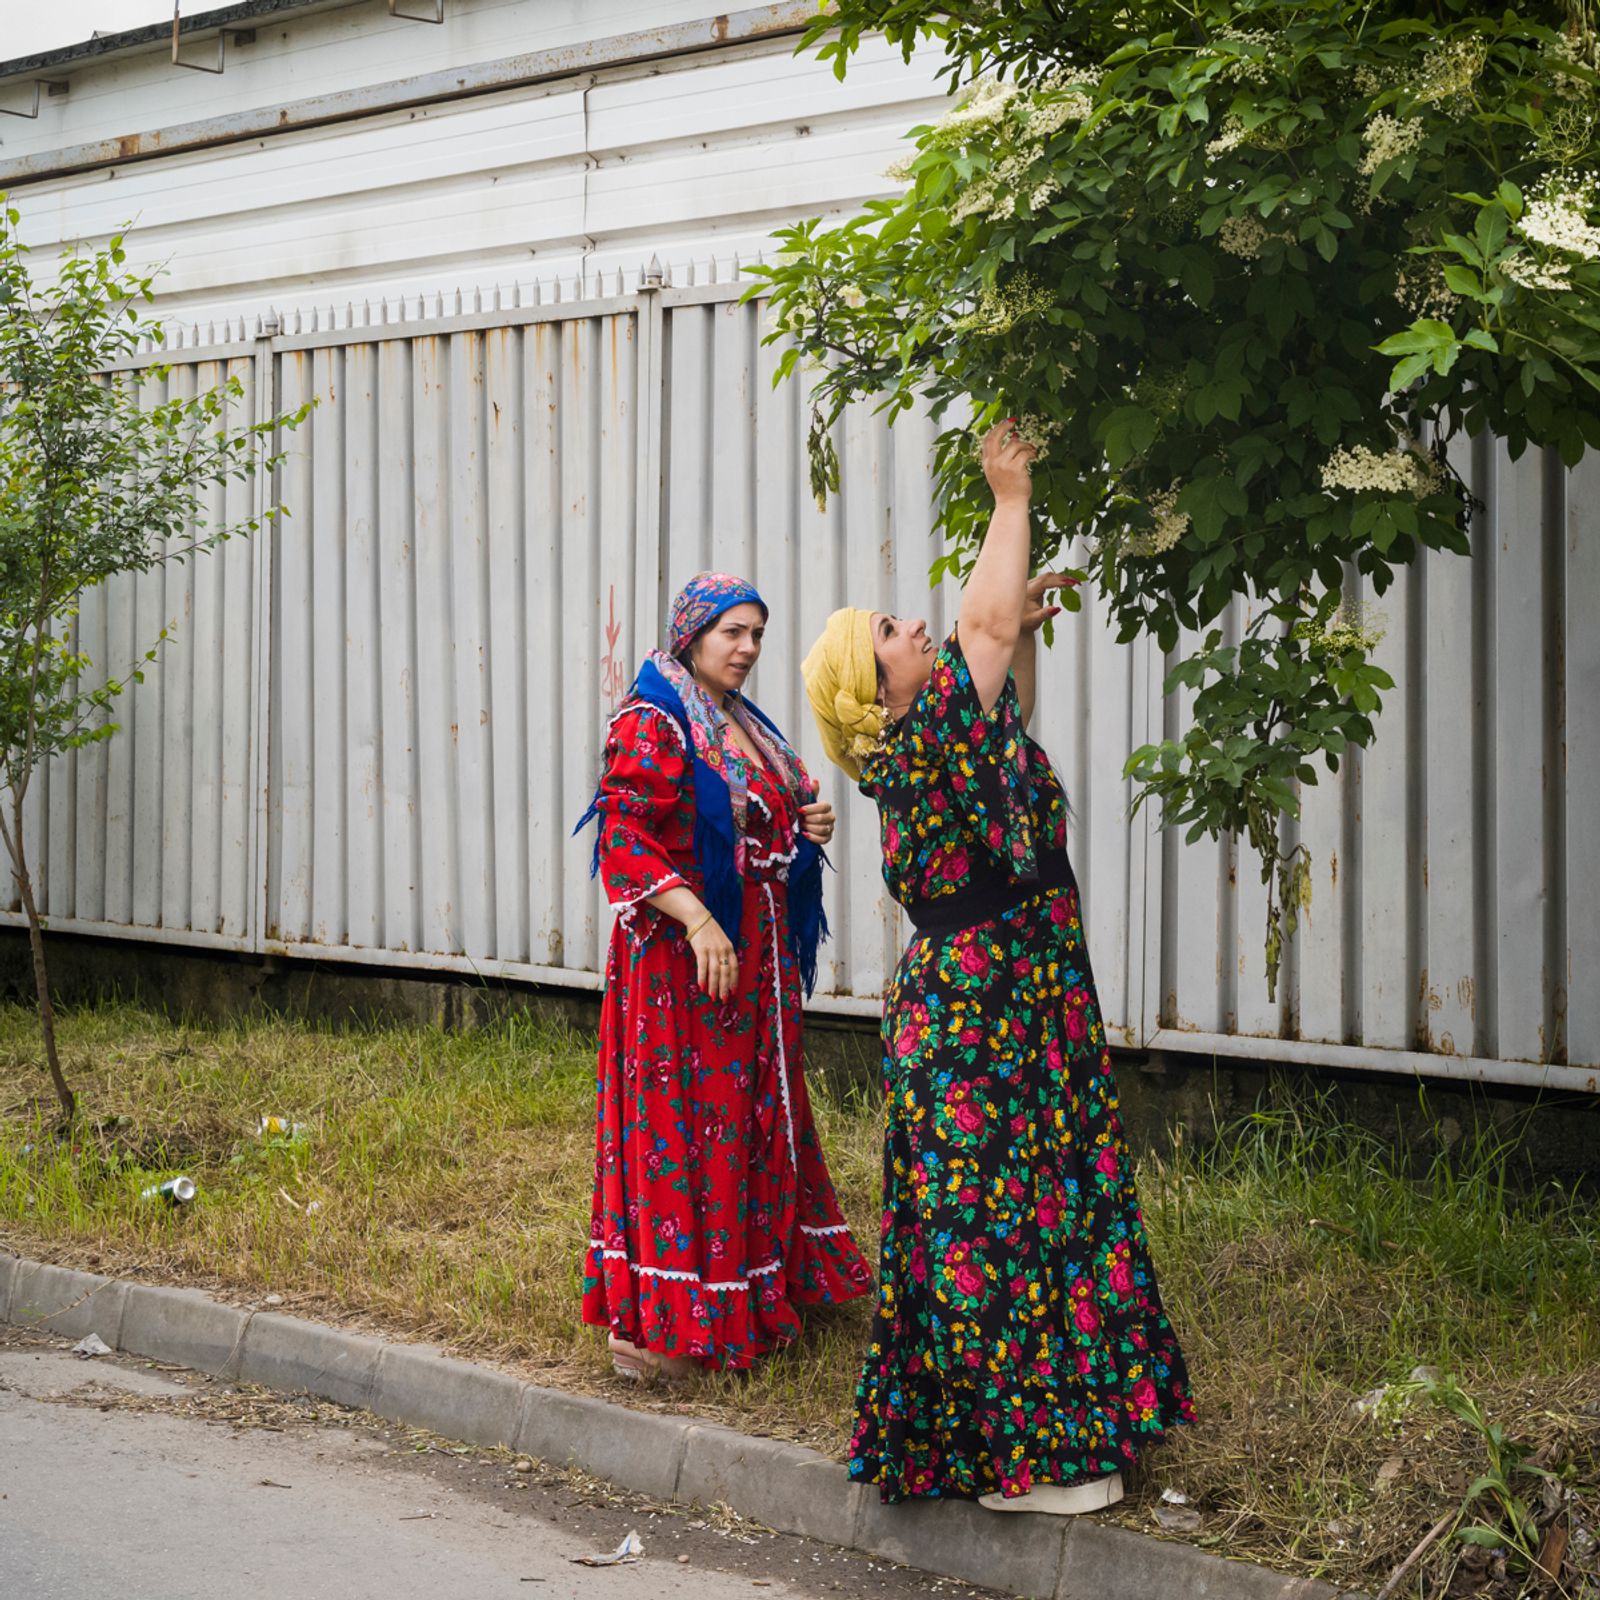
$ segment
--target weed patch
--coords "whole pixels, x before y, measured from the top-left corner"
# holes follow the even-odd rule
[[[1600,1593],[1600,1204],[1580,1193],[1520,1190],[1506,1179],[1515,1134],[1485,1135],[1419,1172],[1304,1093],[1140,1168],[1141,1193],[1167,1305],[1189,1358],[1200,1420],[1153,1457],[1116,1517],[1151,1532],[1163,1489],[1179,1490],[1200,1517],[1187,1536],[1211,1549],[1376,1592],[1404,1568],[1394,1594],[1434,1596]],[[617,1382],[578,1307],[592,1168],[593,1038],[516,1018],[475,1034],[409,1030],[321,1031],[270,1019],[217,1028],[179,1024],[128,1006],[104,1006],[62,1016],[63,1050],[86,1109],[72,1144],[50,1142],[55,1109],[31,1060],[32,1013],[0,1007],[0,1168],[0,1240],[32,1255],[255,1297],[275,1292],[295,1311],[425,1338],[514,1364],[538,1380],[710,1418],[842,1455],[869,1309],[860,1303],[812,1315],[805,1339],[744,1376],[720,1375],[688,1394],[640,1393]],[[881,1111],[870,1094],[835,1096],[816,1086],[816,1116],[845,1214],[862,1241],[877,1238]],[[200,1186],[189,1207],[140,1201],[142,1189],[181,1170]],[[261,1134],[268,1114],[299,1129]]]

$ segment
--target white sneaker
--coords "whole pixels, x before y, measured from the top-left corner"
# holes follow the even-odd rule
[[[1008,1498],[998,1493],[981,1495],[978,1503],[987,1509],[1005,1512],[1029,1512],[1051,1515],[1076,1515],[1102,1510],[1121,1501],[1125,1495],[1120,1472],[1113,1471],[1110,1475],[1067,1486],[1039,1483],[1027,1494]]]

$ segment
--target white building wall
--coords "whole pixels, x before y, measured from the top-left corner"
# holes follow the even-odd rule
[[[845,214],[894,189],[883,176],[909,127],[940,113],[931,55],[910,68],[886,45],[866,50],[843,84],[810,56],[796,57],[793,29],[757,41],[370,115],[82,171],[9,181],[27,242],[47,258],[71,240],[99,240],[132,222],[134,260],[162,265],[159,311],[190,322],[511,284],[593,271],[636,273],[653,254],[680,271],[713,255],[755,257],[779,225],[819,213]],[[358,42],[365,37],[392,71],[423,67],[422,48],[442,30],[375,20],[365,6],[309,15],[285,25],[294,38],[280,48],[258,34],[241,88],[252,103],[274,83],[280,100],[327,87],[341,71],[378,82]],[[172,68],[158,53],[76,74],[65,102],[44,102],[57,141],[94,138],[220,112],[221,80]],[[483,49],[531,49],[556,37],[569,44],[571,5],[482,3]],[[585,19],[595,37],[630,8],[633,50],[704,5],[609,6]],[[42,155],[32,123],[0,130],[0,188],[8,159]],[[475,12],[448,0],[458,34]],[[809,3],[763,9],[809,16]]]

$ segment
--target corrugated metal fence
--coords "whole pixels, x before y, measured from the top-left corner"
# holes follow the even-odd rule
[[[265,416],[316,397],[277,487],[290,516],[273,534],[86,596],[82,639],[96,663],[120,665],[170,622],[174,641],[122,709],[119,736],[61,759],[35,788],[29,817],[51,927],[185,944],[497,975],[595,989],[609,923],[570,828],[593,789],[602,727],[682,578],[708,565],[749,574],[773,606],[773,624],[754,693],[824,772],[798,680],[797,662],[831,608],[846,601],[951,621],[952,595],[929,593],[931,423],[908,416],[892,429],[859,407],[839,439],[845,491],[818,511],[806,485],[803,387],[773,389],[759,306],[739,306],[740,285],[713,265],[697,284],[590,282],[448,305],[434,298],[219,334],[147,359],[170,364],[169,387],[242,379],[241,414]],[[1586,979],[1600,960],[1600,805],[1600,666],[1600,469],[1575,472],[1479,444],[1465,463],[1483,504],[1473,562],[1430,556],[1382,598],[1386,658],[1398,681],[1374,749],[1310,795],[1299,833],[1315,856],[1315,903],[1270,1004],[1262,975],[1264,894],[1248,853],[1181,841],[1128,814],[1127,750],[1184,725],[1183,695],[1163,696],[1165,663],[1151,645],[1116,646],[1091,597],[1043,665],[1039,730],[1073,793],[1090,948],[1115,1042],[1593,1089],[1600,1060],[1600,1003]],[[830,772],[841,827],[818,1009],[873,1014],[902,936],[879,876],[874,817]],[[214,509],[232,519],[265,502],[266,485],[244,485]]]

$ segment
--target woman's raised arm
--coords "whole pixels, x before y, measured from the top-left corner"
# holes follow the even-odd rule
[[[1037,452],[1018,438],[1014,419],[1006,419],[989,430],[981,444],[984,472],[995,499],[995,507],[980,551],[963,593],[958,622],[960,644],[980,700],[986,710],[994,706],[1005,686],[1022,629],[1031,549],[1029,510],[1032,489],[1028,466]]]

